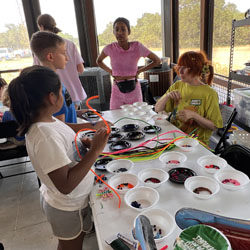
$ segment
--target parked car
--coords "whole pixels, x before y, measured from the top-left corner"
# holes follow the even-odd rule
[[[14,55],[13,49],[11,48],[0,48],[0,61],[10,60],[14,59],[15,56]]]
[[[20,58],[31,57],[32,55],[31,51],[28,49],[17,49],[19,50],[14,50],[14,54],[15,58],[19,59]]]

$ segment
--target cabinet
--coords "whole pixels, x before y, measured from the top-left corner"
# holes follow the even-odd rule
[[[230,105],[231,99],[232,86],[232,82],[235,81],[245,84],[245,86],[248,85],[250,89],[250,76],[246,75],[242,75],[238,74],[234,71],[233,70],[233,61],[234,53],[235,37],[235,33],[237,28],[246,26],[250,26],[250,17],[249,19],[235,20],[232,21],[231,41],[230,52],[229,72],[228,86],[227,91],[227,104]],[[237,121],[237,116],[235,122],[237,124],[248,131],[250,131],[250,127],[248,125],[244,124],[238,120]],[[241,110],[237,110],[238,113],[243,111]],[[241,107],[244,108],[246,107]]]

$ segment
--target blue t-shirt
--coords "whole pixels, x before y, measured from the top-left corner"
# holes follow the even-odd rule
[[[12,115],[10,111],[5,111],[3,116],[2,118],[2,122],[6,122],[14,120],[15,121],[16,121],[15,117]],[[23,136],[15,136],[15,139],[19,141],[25,140],[25,137]]]
[[[69,94],[67,90],[63,84],[62,85],[62,93],[64,98],[64,102],[62,107],[60,111],[52,115],[55,116],[56,116],[64,114],[65,116],[65,122],[68,123],[77,123],[77,117],[75,107]]]

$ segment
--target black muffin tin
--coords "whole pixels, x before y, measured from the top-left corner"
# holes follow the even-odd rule
[[[131,147],[131,143],[128,142],[124,140],[119,140],[121,141],[113,142],[109,147],[111,151],[116,151],[126,149]]]
[[[174,168],[168,171],[169,175],[169,180],[174,183],[180,184],[184,184],[185,180],[190,177],[198,175],[194,171],[188,168]]]

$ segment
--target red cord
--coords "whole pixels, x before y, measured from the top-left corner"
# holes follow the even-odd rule
[[[89,105],[89,101],[93,99],[99,98],[99,96],[93,96],[89,98],[88,98],[86,102],[86,106],[93,112],[101,118],[104,122],[107,128],[107,134],[111,133],[110,132],[110,127],[105,119],[97,112]]]

